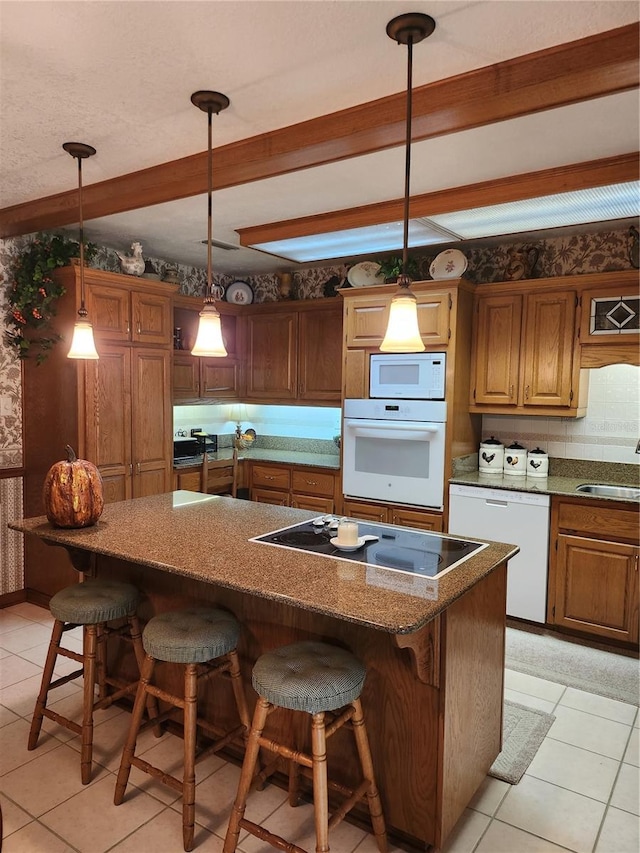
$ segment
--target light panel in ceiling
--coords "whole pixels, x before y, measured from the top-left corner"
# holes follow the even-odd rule
[[[539,231],[569,226],[637,217],[640,213],[640,182],[628,182],[545,196],[412,219],[409,224],[409,247],[413,248],[462,240]],[[403,240],[401,221],[376,225],[250,244],[253,248],[297,262],[307,262],[400,250]]]

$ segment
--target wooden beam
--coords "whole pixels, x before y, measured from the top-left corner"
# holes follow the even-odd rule
[[[410,214],[412,218],[429,216],[557,193],[637,180],[639,176],[640,152],[544,170],[413,196],[410,202]],[[248,247],[267,242],[393,222],[403,218],[403,198],[294,219],[238,229],[240,245]]]
[[[638,52],[639,24],[633,24],[415,88],[413,102],[413,139],[422,140],[532,113],[637,88],[640,82]],[[214,189],[220,189],[334,162],[401,145],[404,141],[405,92],[403,92],[223,146],[215,149]],[[83,194],[84,216],[87,220],[200,194],[206,191],[207,152],[203,152],[84,187]],[[77,222],[77,191],[73,190],[0,210],[0,236],[8,237]]]

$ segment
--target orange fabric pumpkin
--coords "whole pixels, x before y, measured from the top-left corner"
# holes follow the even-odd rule
[[[102,478],[96,466],[87,460],[77,459],[74,449],[66,445],[68,459],[54,464],[49,470],[45,478],[43,489],[43,499],[47,518],[53,525],[63,528],[81,528],[95,524],[102,513],[104,506]]]

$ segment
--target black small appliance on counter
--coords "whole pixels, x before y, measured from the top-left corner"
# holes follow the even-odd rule
[[[173,445],[173,455],[174,465],[182,466],[192,464],[200,464],[202,461],[202,456],[206,449],[206,453],[215,453],[218,449],[218,436],[212,434],[198,433],[189,438],[174,440]]]

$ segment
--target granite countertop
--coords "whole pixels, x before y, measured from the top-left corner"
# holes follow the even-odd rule
[[[454,475],[449,479],[449,483],[515,491],[535,492],[544,494],[568,496],[579,498],[615,501],[637,505],[638,501],[631,498],[608,497],[575,491],[578,486],[585,483],[629,486],[640,489],[640,469],[636,465],[561,459],[550,459],[549,476],[542,478],[510,475],[481,473],[477,469],[477,456],[475,456],[475,470],[465,470],[466,465],[473,465],[473,455],[461,461],[457,459],[454,465]]]
[[[514,545],[494,543],[438,579],[425,578],[348,561],[249,541],[249,539],[318,516],[309,511],[184,491],[108,504],[96,526],[72,530],[54,528],[44,516],[10,523],[12,529],[36,535],[48,542],[115,557],[140,565],[226,587],[395,634],[411,633],[426,624],[474,585],[519,550]]]
[[[238,456],[239,460],[253,461],[278,462],[305,466],[330,468],[336,470],[340,470],[340,456],[336,454],[328,454],[268,448],[251,448],[239,451]],[[232,454],[232,448],[221,448],[218,452],[208,454],[211,460],[231,458]],[[182,471],[189,468],[198,468],[201,463],[191,461],[183,463],[174,463],[174,469]]]

